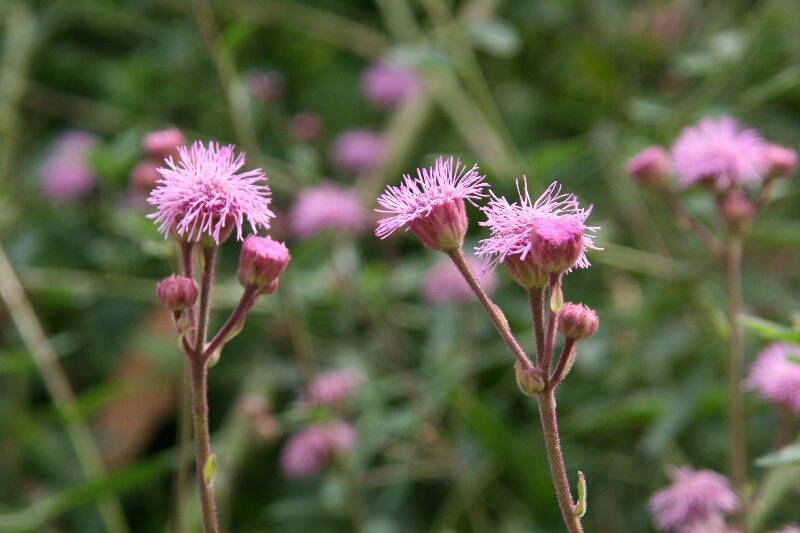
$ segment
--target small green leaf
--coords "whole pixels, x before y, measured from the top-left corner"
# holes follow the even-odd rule
[[[760,467],[772,467],[792,465],[800,465],[800,444],[790,444],[779,450],[756,459],[755,464]]]
[[[218,469],[218,463],[216,455],[212,453],[207,459],[205,463],[203,468],[203,472],[204,478],[206,485],[210,486],[213,482],[213,481]]]
[[[578,488],[578,502],[573,507],[573,513],[577,518],[581,518],[585,514],[587,505],[586,485],[585,478],[582,472],[579,471],[578,474],[579,479]]]
[[[740,324],[765,339],[770,340],[780,340],[795,343],[800,343],[800,330],[791,329],[776,323],[755,317],[741,315],[739,319]]]

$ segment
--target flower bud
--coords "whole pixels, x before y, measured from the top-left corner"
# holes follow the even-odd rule
[[[756,214],[756,207],[745,195],[739,187],[730,190],[719,202],[719,213],[730,230],[738,231],[752,220]]]
[[[527,289],[545,287],[548,283],[548,273],[535,263],[531,254],[527,255],[524,260],[517,254],[510,254],[505,257],[503,262],[507,270],[511,276],[518,284]]]
[[[270,236],[264,237],[250,235],[244,240],[240,257],[240,266],[238,274],[239,281],[245,286],[250,284],[269,289],[286,267],[290,258],[289,251],[283,243],[272,240]]]
[[[129,179],[132,186],[145,192],[151,191],[162,177],[158,169],[159,165],[150,159],[146,159],[138,163],[131,171]]]
[[[545,388],[541,370],[537,368],[533,368],[526,370],[523,369],[518,359],[514,365],[517,384],[522,393],[529,396],[534,396]]]
[[[584,233],[585,227],[581,219],[577,216],[566,215],[552,218],[541,218],[535,221],[531,233],[531,253],[533,261],[545,270],[552,273],[559,273],[569,270],[577,262],[584,250]]]
[[[160,162],[170,156],[174,158],[178,158],[178,147],[187,145],[186,138],[179,129],[173,127],[168,129],[147,134],[144,138],[143,143],[145,150],[150,158],[155,161]]]
[[[158,283],[156,290],[156,294],[159,301],[165,308],[173,312],[179,312],[191,306],[196,302],[198,295],[198,288],[195,280],[190,278],[174,274]]]
[[[599,320],[595,312],[591,309],[582,304],[577,304],[570,302],[566,302],[562,307],[558,314],[558,329],[563,336],[568,339],[585,339],[595,334],[599,325]]]
[[[768,144],[765,149],[764,155],[769,165],[769,170],[768,177],[774,178],[788,175],[794,171],[797,165],[797,152],[793,149],[773,144]]]
[[[464,199],[456,197],[432,206],[428,215],[418,217],[408,222],[408,226],[422,242],[426,246],[431,249],[446,252],[461,247],[467,228],[467,220]]]
[[[654,187],[662,185],[667,181],[671,173],[671,164],[668,152],[662,147],[657,145],[648,147],[636,155],[627,162],[625,166],[625,170],[639,181],[643,186]]]

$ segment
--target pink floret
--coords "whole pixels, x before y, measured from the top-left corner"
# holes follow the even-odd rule
[[[340,188],[332,183],[324,183],[319,185],[301,190],[289,215],[290,226],[294,235],[300,238],[305,238],[326,229],[332,229],[351,234],[357,233],[364,227],[366,214],[360,197],[356,190]]]

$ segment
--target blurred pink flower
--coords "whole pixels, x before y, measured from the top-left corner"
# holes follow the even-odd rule
[[[347,400],[360,382],[358,374],[351,370],[331,370],[312,377],[305,390],[301,395],[299,400],[301,404],[306,404],[333,407],[341,404]]]
[[[318,137],[322,130],[323,124],[322,119],[319,114],[313,111],[302,111],[293,116],[290,120],[289,125],[289,131],[292,136],[299,141],[308,142],[312,141]]]
[[[88,160],[90,154],[97,144],[97,138],[89,132],[74,130],[62,133],[55,138],[40,169],[40,187],[43,195],[51,201],[63,201],[76,199],[85,196],[94,189],[96,178],[95,173]]]
[[[148,199],[149,203],[156,206],[157,212],[147,216],[160,225],[159,230],[167,236],[175,232],[184,239],[199,241],[202,235],[210,236],[218,245],[228,237],[235,225],[237,231],[237,240],[242,240],[242,224],[246,215],[254,232],[260,227],[268,229],[270,225],[269,219],[275,216],[269,208],[271,200],[269,186],[265,184],[266,178],[260,169],[238,174],[234,173],[244,165],[244,152],[235,157],[232,145],[220,147],[218,143],[209,142],[207,149],[198,141],[189,148],[183,146],[179,147],[180,158],[176,164],[172,157],[166,160],[168,167],[158,169],[163,177]]]
[[[425,301],[431,304],[458,304],[476,300],[474,293],[454,263],[450,259],[438,262],[427,271],[423,284],[422,290]],[[486,293],[490,294],[494,292],[498,285],[497,276],[492,272],[481,272],[482,262],[473,257],[469,257],[468,261],[476,277]]]
[[[755,129],[744,128],[733,118],[724,115],[718,119],[704,118],[696,126],[686,127],[682,130],[672,147],[673,164],[678,177],[678,185],[684,189],[698,182],[711,181],[718,190],[725,190],[734,185],[758,184],[770,169],[765,154],[766,143]]]
[[[304,478],[313,476],[320,472],[330,459],[336,455],[346,453],[353,449],[356,441],[355,429],[344,421],[335,421],[328,424],[313,424],[295,434],[286,442],[281,453],[280,461],[282,469],[286,476],[294,478]]]
[[[477,249],[477,255],[483,258],[485,268],[493,268],[510,255],[518,255],[522,261],[531,251],[532,243],[531,235],[537,222],[542,219],[573,218],[582,225],[591,211],[580,208],[575,194],[562,194],[560,186],[555,182],[533,203],[527,188],[527,180],[521,190],[517,180],[517,186],[520,202],[511,204],[505,197],[498,197],[493,193],[487,205],[481,208],[488,220],[479,224],[490,227],[491,237],[480,241],[480,245]],[[590,248],[595,249],[593,235],[599,227],[584,227],[583,247],[574,266],[582,268],[590,266],[584,250]]]
[[[187,144],[186,138],[180,130],[174,126],[168,129],[152,132],[146,135],[143,140],[143,145],[147,153],[149,158],[161,165],[167,157],[172,157],[177,158],[179,154],[178,148]]]
[[[758,355],[750,369],[745,383],[747,387],[756,390],[763,398],[800,415],[800,362],[788,358],[800,359],[800,345],[792,344],[785,342],[776,342],[763,349]]]
[[[795,171],[797,164],[797,152],[793,149],[774,144],[767,144],[765,151],[765,157],[767,160],[770,168],[769,175],[772,177],[778,177],[787,175]]]
[[[352,234],[357,233],[364,227],[366,214],[360,197],[356,189],[342,189],[332,183],[323,183],[319,185],[301,190],[294,205],[289,214],[290,227],[293,233],[300,238],[305,238],[325,229],[333,229]]]
[[[377,106],[387,108],[397,105],[419,92],[422,87],[422,80],[418,73],[411,68],[384,62],[380,62],[369,66],[360,76],[360,88],[365,97]]]
[[[268,102],[281,95],[284,89],[285,83],[284,77],[282,73],[278,71],[271,71],[265,72],[258,69],[252,69],[246,73],[246,82],[249,92],[255,97],[264,102]]]
[[[671,171],[671,165],[669,153],[661,146],[654,145],[643,150],[630,159],[625,166],[626,172],[638,179],[642,185],[648,186],[661,184],[668,178]]]
[[[383,136],[379,133],[364,129],[356,129],[346,131],[340,134],[331,143],[331,155],[335,164],[344,172],[357,174],[369,172],[379,167],[384,161],[386,154],[386,148]]]
[[[680,533],[687,533],[695,531],[706,531],[702,528],[720,528],[724,531],[723,515],[738,510],[739,500],[728,479],[724,476],[710,470],[694,470],[688,466],[673,469],[669,474],[674,483],[654,493],[649,500],[649,505],[657,529],[664,531],[674,530]]]

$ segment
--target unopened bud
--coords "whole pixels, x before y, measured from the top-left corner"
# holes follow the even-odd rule
[[[774,178],[788,175],[794,171],[797,165],[797,152],[793,149],[773,144],[768,144],[765,149],[764,155],[769,165],[769,178]]]
[[[532,255],[528,254],[524,260],[517,254],[508,254],[503,261],[507,270],[511,276],[518,284],[527,289],[545,287],[548,283],[548,272],[541,268],[533,259]]]
[[[452,198],[432,207],[429,213],[409,221],[408,226],[422,242],[425,246],[436,251],[446,252],[462,246],[463,241],[467,228],[467,219],[464,201],[462,198]]]
[[[191,306],[196,302],[198,295],[198,288],[195,280],[190,278],[174,274],[158,283],[156,290],[156,294],[159,301],[166,309],[175,312],[181,311]]]
[[[544,383],[541,370],[537,368],[523,369],[518,359],[514,365],[517,384],[521,392],[529,396],[534,396],[539,393],[544,389]]]
[[[238,275],[239,281],[245,286],[250,284],[269,288],[275,282],[286,267],[290,259],[289,251],[284,244],[273,240],[269,236],[265,237],[250,235],[244,240],[240,256],[240,265]]]
[[[140,190],[147,192],[151,191],[156,186],[158,181],[163,178],[158,170],[159,166],[156,162],[149,159],[147,159],[138,163],[131,171],[130,178],[130,182],[132,186]]]
[[[173,127],[168,129],[147,134],[144,138],[143,143],[145,150],[150,158],[155,161],[161,162],[168,157],[172,156],[174,158],[178,158],[178,147],[187,145],[186,138],[179,129]]]
[[[552,273],[561,273],[571,268],[577,262],[584,250],[584,233],[585,227],[580,217],[569,215],[550,218],[541,218],[535,221],[531,233],[531,254],[534,261],[545,270]]]
[[[720,201],[719,206],[720,214],[730,229],[734,231],[738,231],[753,219],[756,214],[756,207],[745,195],[739,187],[730,190]]]
[[[558,315],[558,329],[565,338],[572,339],[585,339],[595,334],[599,325],[599,320],[595,312],[591,309],[582,304],[577,304],[570,302],[566,302],[562,307]]]
[[[624,169],[644,186],[653,187],[663,185],[669,179],[671,172],[671,164],[669,155],[665,148],[656,145],[648,147],[636,155],[627,162]]]

